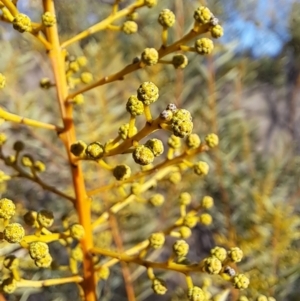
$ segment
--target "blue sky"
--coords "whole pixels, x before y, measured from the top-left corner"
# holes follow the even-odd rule
[[[226,20],[221,20],[221,23],[225,30],[225,34],[222,39],[224,42],[239,41],[237,51],[242,52],[246,51],[256,58],[264,56],[275,56],[279,54],[283,46],[289,39],[289,32],[288,28],[289,24],[289,17],[293,2],[300,2],[300,0],[240,0],[240,8],[235,8],[235,4],[236,0],[219,0],[224,6]],[[20,1],[19,6],[25,13],[28,5],[27,1]]]
[[[228,16],[227,20],[222,23],[226,33],[222,39],[227,42],[230,41],[239,41],[239,45],[237,49],[239,52],[248,51],[256,58],[264,56],[275,56],[279,54],[285,42],[289,41],[289,19],[292,3],[300,1],[298,0],[263,0],[249,1],[243,4],[241,9],[239,10],[234,7],[232,0],[223,0],[225,3],[225,16]]]

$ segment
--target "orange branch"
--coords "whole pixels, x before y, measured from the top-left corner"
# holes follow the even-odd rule
[[[80,164],[74,162],[70,149],[71,144],[76,141],[75,129],[73,119],[72,105],[69,104],[66,100],[68,93],[64,60],[64,55],[59,40],[57,25],[55,24],[54,26],[46,28],[46,40],[53,46],[48,53],[53,68],[56,85],[57,95],[61,116],[63,120],[64,128],[60,136],[66,148],[70,165],[75,193],[75,206],[78,213],[80,223],[81,223],[85,230],[85,235],[81,242],[81,244],[84,256],[83,265],[83,277],[84,279],[82,285],[86,301],[96,301],[96,280],[93,261],[90,255],[90,251],[93,246],[93,240],[91,224],[91,216],[90,203],[86,193],[83,172]],[[53,0],[43,0],[44,11],[47,11],[55,15],[55,9]]]

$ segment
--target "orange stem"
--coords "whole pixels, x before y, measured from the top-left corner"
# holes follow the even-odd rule
[[[70,145],[76,141],[75,129],[73,119],[72,105],[69,104],[66,100],[68,92],[64,62],[64,55],[59,40],[57,25],[55,25],[46,29],[46,37],[48,41],[52,46],[48,53],[52,66],[56,83],[57,96],[59,104],[61,116],[63,120],[64,128],[60,136],[65,146],[67,152],[72,175],[74,189],[75,191],[75,206],[78,213],[80,223],[81,223],[85,230],[85,235],[81,242],[81,246],[84,254],[83,267],[83,277],[84,279],[82,285],[86,301],[96,301],[96,280],[93,261],[89,251],[93,248],[93,240],[91,224],[91,216],[90,203],[88,198],[86,192],[82,168],[78,162],[75,162],[70,151]],[[55,8],[53,0],[43,0],[44,11],[47,11],[55,15]]]

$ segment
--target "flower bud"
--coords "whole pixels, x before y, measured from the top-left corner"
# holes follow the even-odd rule
[[[40,172],[44,172],[46,169],[46,165],[41,161],[35,161],[33,166],[35,171]]]
[[[197,225],[198,221],[198,217],[196,216],[190,215],[186,215],[188,216],[185,216],[183,221],[183,225],[189,227],[189,228],[193,228]]]
[[[171,135],[169,139],[168,140],[168,146],[174,149],[179,149],[181,146],[181,142],[180,138],[174,135]]]
[[[220,260],[217,258],[213,256],[212,256],[204,259],[204,269],[207,273],[212,274],[219,274],[222,268],[222,264]]]
[[[202,161],[198,161],[200,162],[195,163],[193,168],[195,173],[200,176],[207,175],[209,170],[209,166],[206,162]]]
[[[47,27],[51,27],[56,24],[56,16],[50,12],[45,12],[42,16],[42,21],[43,25],[45,25]]]
[[[149,242],[151,247],[155,249],[159,249],[160,248],[164,245],[165,239],[165,235],[161,232],[156,232],[158,233],[153,233],[149,238]]]
[[[157,100],[159,96],[159,92],[158,88],[154,83],[150,82],[143,82],[145,83],[141,84],[137,91],[137,98],[141,101],[146,105],[149,105]]]
[[[81,240],[83,237],[85,233],[83,226],[79,224],[73,224],[70,228],[70,235],[73,239],[74,238],[78,240]]]
[[[180,226],[179,232],[182,238],[185,239],[189,238],[191,236],[192,232],[190,228],[186,226],[182,226],[181,228]]]
[[[219,139],[217,135],[213,133],[212,133],[208,135],[207,135],[205,139],[206,142],[209,147],[212,148],[216,147],[219,143]]]
[[[138,30],[138,24],[135,22],[131,20],[130,20],[123,22],[122,28],[121,28],[124,33],[129,35],[132,34],[136,33]]]
[[[13,146],[13,149],[17,152],[19,152],[23,150],[25,146],[23,141],[16,141]]]
[[[45,209],[40,211],[37,214],[37,220],[40,226],[47,228],[51,226],[53,226],[52,225],[54,221],[54,216],[52,211],[46,210]]]
[[[120,137],[124,140],[127,139],[128,135],[129,128],[129,124],[127,123],[125,124],[124,124],[119,128],[118,133]],[[137,129],[135,126],[133,129],[133,133],[131,134],[135,135],[137,133]]]
[[[23,217],[23,219],[26,224],[26,225],[31,226],[36,226],[37,220],[37,212],[35,211],[28,211]]]
[[[162,279],[156,278],[155,278],[152,283],[152,288],[155,293],[160,295],[164,295],[167,291],[166,283]]]
[[[190,135],[193,129],[193,124],[191,121],[185,120],[183,121],[176,121],[172,123],[172,126],[173,134],[178,137],[183,138],[187,136],[188,135]]]
[[[144,106],[143,102],[138,99],[135,95],[131,95],[133,96],[130,96],[127,102],[126,106],[126,110],[133,116],[135,116],[140,115],[144,113]]]
[[[122,181],[120,180],[125,180],[129,178],[131,174],[131,170],[129,166],[124,164],[120,165],[118,165],[114,168],[113,173],[114,176],[117,180]]]
[[[234,248],[230,248],[230,250],[228,252],[228,257],[232,262],[236,262],[236,263],[241,261],[243,257],[243,252],[240,248],[236,247],[232,247]]]
[[[16,207],[12,200],[5,198],[1,199],[0,200],[0,218],[5,218],[3,219],[8,220],[10,219],[15,215]]]
[[[163,195],[161,194],[156,194],[152,196],[149,201],[153,206],[157,207],[161,206],[164,202],[164,200],[165,200]]]
[[[158,19],[159,24],[164,27],[167,28],[172,27],[174,25],[175,21],[175,16],[173,12],[171,10],[167,9],[163,9],[160,13]]]
[[[93,78],[93,75],[89,72],[83,72],[80,76],[80,78],[82,82],[82,83],[86,84],[90,84],[88,83],[92,82]]]
[[[22,240],[25,235],[25,231],[21,224],[17,223],[12,223],[8,225],[7,225],[4,230],[3,233],[4,239],[10,243],[18,243]]]
[[[212,217],[211,215],[207,213],[204,213],[200,215],[199,218],[199,223],[206,226],[211,225],[212,221]]]
[[[22,33],[24,32],[28,32],[32,30],[32,27],[30,18],[26,15],[21,13],[18,13],[13,20],[13,28]]]
[[[214,205],[214,201],[212,197],[208,196],[204,196],[201,201],[201,207],[205,209],[209,209]]]
[[[86,57],[84,56],[81,56],[77,57],[76,62],[80,65],[78,66],[82,67],[86,66],[88,61]]]
[[[176,255],[176,256],[180,257],[184,257],[188,254],[189,248],[189,246],[186,241],[183,240],[179,240],[175,242],[173,246],[173,251]]]
[[[179,197],[179,199],[180,205],[184,205],[186,206],[190,205],[191,201],[191,195],[187,192],[182,192]]]
[[[148,66],[150,66],[154,65],[158,63],[159,56],[158,51],[154,48],[145,48],[141,55],[141,61]]]
[[[206,7],[205,6],[201,6],[197,8],[194,13],[194,17],[195,21],[201,24],[205,24],[209,22],[213,16],[213,15],[210,10]]]
[[[32,167],[33,165],[33,158],[29,155],[24,155],[23,157],[22,155],[21,162],[24,167]]]
[[[249,279],[246,275],[242,274],[237,274],[239,275],[234,276],[232,280],[233,286],[238,289],[242,290],[247,288],[248,287],[250,283]]]
[[[214,25],[216,26],[212,26],[210,29],[211,35],[213,38],[218,38],[222,37],[224,32],[223,31],[223,27],[219,25]]]
[[[87,147],[86,143],[80,140],[72,144],[70,150],[73,155],[78,157],[82,155],[85,151]]]
[[[39,260],[43,258],[47,255],[49,254],[49,248],[47,244],[43,242],[36,241],[29,244],[29,254],[33,260]]]
[[[149,148],[152,152],[155,157],[160,156],[163,152],[164,150],[164,146],[161,140],[153,138],[153,139],[148,140],[145,144],[145,146]]]
[[[17,286],[17,282],[13,277],[9,277],[9,278],[4,279],[2,283],[1,284],[1,288],[3,292],[7,294],[11,294],[16,290]]]
[[[77,105],[81,105],[84,104],[85,99],[84,98],[83,94],[80,94],[76,95],[73,99],[73,104]]]
[[[222,262],[227,258],[227,252],[225,248],[219,247],[217,246],[212,249],[211,249],[210,253],[211,255],[216,257],[217,258]]]
[[[189,134],[191,135],[187,136],[186,140],[186,144],[190,149],[194,149],[200,146],[201,142],[201,141],[200,137],[196,134]]]
[[[133,153],[133,158],[136,163],[140,165],[147,165],[153,162],[154,159],[154,155],[152,151],[147,147],[143,145],[141,145],[136,147]]]
[[[88,145],[85,151],[88,156],[89,157],[96,160],[102,158],[102,157],[104,153],[104,147],[101,143],[96,141],[97,142],[93,142]]]
[[[206,300],[205,295],[203,291],[200,287],[195,286],[191,288],[188,291],[188,297],[190,301],[202,301]]]
[[[213,44],[212,40],[211,40],[207,38],[203,38],[196,40],[195,44],[195,48],[196,52],[202,55],[204,55],[211,54],[214,48],[214,44]]]
[[[40,268],[46,268],[50,267],[53,259],[52,258],[50,254],[46,254],[43,258],[39,259],[36,259],[35,262],[36,266]]]
[[[41,79],[39,84],[41,88],[46,90],[50,88],[51,88],[52,85],[50,79],[48,78],[43,78]]]

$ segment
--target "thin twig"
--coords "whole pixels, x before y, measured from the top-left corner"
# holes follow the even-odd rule
[[[4,120],[16,123],[23,124],[30,126],[47,129],[52,130],[53,130],[59,133],[61,130],[62,132],[62,128],[52,124],[40,122],[40,121],[35,120],[27,118],[14,114],[10,113],[6,111],[1,107],[0,108],[0,118],[4,119]]]

